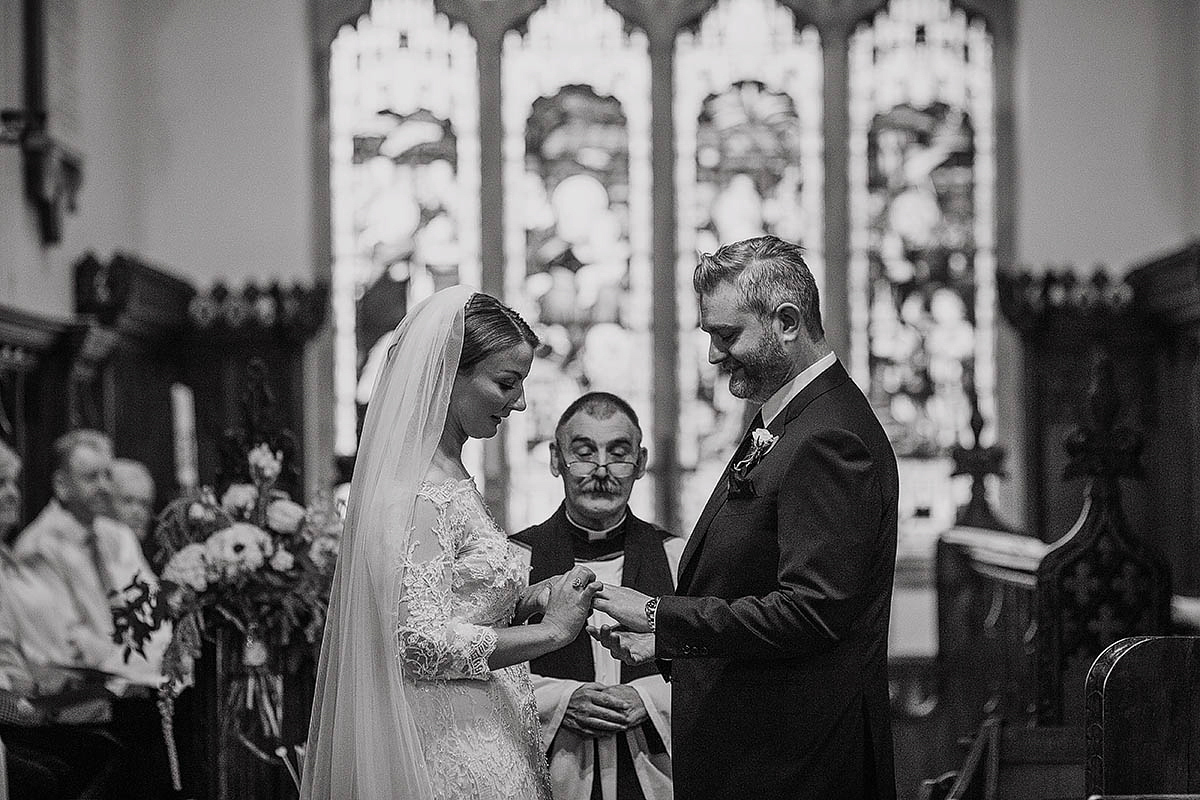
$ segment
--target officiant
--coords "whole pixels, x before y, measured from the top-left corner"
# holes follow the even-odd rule
[[[614,394],[593,391],[577,399],[561,414],[550,450],[550,471],[563,482],[564,501],[550,518],[511,537],[529,551],[532,584],[584,564],[603,582],[633,587],[651,596],[673,593],[673,579],[686,541],[634,516],[627,505],[635,482],[645,474],[647,456],[637,415],[627,402]],[[569,646],[532,661],[531,668],[555,797],[564,800],[661,800],[672,797],[670,758],[670,688],[652,664],[634,667],[621,664],[583,631]],[[605,614],[594,611],[588,625],[613,624]]]

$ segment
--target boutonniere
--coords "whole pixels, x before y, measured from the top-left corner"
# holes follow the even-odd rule
[[[732,466],[729,477],[729,497],[734,499],[741,498],[751,498],[757,496],[752,483],[749,478],[749,474],[753,469],[770,451],[778,441],[779,437],[770,433],[766,428],[758,428],[752,431],[750,438],[750,445],[745,455]]]

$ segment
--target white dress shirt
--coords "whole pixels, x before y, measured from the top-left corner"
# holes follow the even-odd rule
[[[836,354],[831,351],[806,368],[777,390],[768,400],[764,402],[760,410],[763,418],[764,426],[768,426],[798,394],[822,373],[837,361]]]

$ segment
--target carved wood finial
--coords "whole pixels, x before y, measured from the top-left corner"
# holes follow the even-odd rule
[[[1040,562],[1037,572],[1037,638],[1039,723],[1044,724],[1081,724],[1083,698],[1076,680],[1106,646],[1125,636],[1167,633],[1170,619],[1170,568],[1157,550],[1130,527],[1121,506],[1119,480],[1123,477],[1141,478],[1141,433],[1120,423],[1121,411],[1111,358],[1103,357],[1097,363],[1085,419],[1064,443],[1070,458],[1063,478],[1086,477],[1092,481],[1078,522]]]
[[[1006,475],[1003,464],[1005,457],[1005,449],[998,445],[983,447],[981,441],[984,421],[975,384],[973,369],[969,367],[964,374],[964,386],[972,410],[970,426],[973,436],[971,446],[956,445],[951,452],[955,467],[952,475],[971,475],[971,498],[966,504],[958,509],[956,524],[994,530],[1009,531],[1011,527],[1002,522],[987,500],[986,489],[986,477],[994,475],[1002,478]]]
[[[998,272],[997,277],[998,300],[1002,313],[1019,332],[1026,336],[1053,330],[1069,332],[1081,336],[1105,339],[1115,332],[1114,320],[1129,313],[1134,290],[1127,282],[1114,280],[1103,267],[1097,267],[1089,278],[1081,279],[1074,268],[1065,266],[1058,269],[1051,267],[1039,273],[1026,269]]]
[[[276,485],[292,496],[298,496],[299,476],[296,463],[297,446],[294,434],[283,425],[281,409],[272,385],[266,364],[258,358],[251,358],[245,367],[245,378],[238,391],[240,424],[229,427],[223,432],[219,446],[218,490],[222,491],[233,483],[252,483],[247,454],[252,448],[265,443],[273,453],[282,453],[282,469]]]
[[[1070,459],[1063,472],[1063,480],[1079,477],[1093,478],[1092,493],[1116,491],[1118,479],[1124,477],[1141,478],[1143,474],[1140,458],[1143,446],[1143,437],[1140,432],[1119,422],[1120,400],[1117,390],[1112,359],[1104,355],[1097,363],[1093,386],[1089,396],[1087,417],[1065,441],[1064,446]]]

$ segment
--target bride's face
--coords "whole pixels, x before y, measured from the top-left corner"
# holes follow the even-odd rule
[[[458,372],[452,391],[447,423],[469,438],[489,438],[495,435],[502,420],[511,413],[525,409],[524,382],[529,373],[533,358],[533,348],[525,342],[491,354],[467,370]]]

